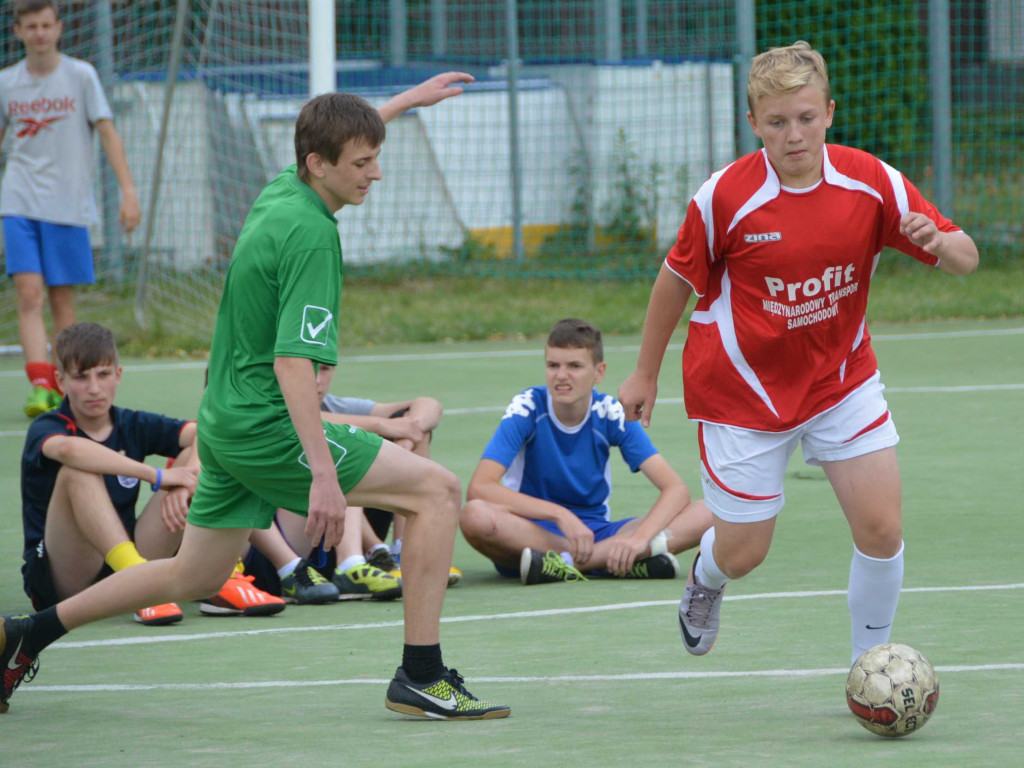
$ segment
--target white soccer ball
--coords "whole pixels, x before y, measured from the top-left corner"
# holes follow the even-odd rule
[[[922,654],[910,646],[894,643],[887,643],[870,648],[856,660],[848,676],[846,690],[847,704],[859,723],[871,732],[888,737],[901,737],[920,729],[934,712],[939,698],[939,682],[934,668]]]

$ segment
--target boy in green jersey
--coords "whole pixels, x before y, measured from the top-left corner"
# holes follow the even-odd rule
[[[387,121],[410,108],[428,106],[462,92],[459,83],[473,80],[464,73],[445,73],[395,97],[377,111],[359,97],[332,93],[314,98],[300,111],[295,130],[296,166],[285,169],[263,190],[251,209],[236,244],[221,300],[210,354],[209,381],[199,412],[199,453],[202,469],[181,546],[175,557],[136,565],[128,578],[119,573],[35,616],[0,618],[1,712],[18,684],[35,671],[37,653],[70,630],[87,623],[154,604],[202,598],[221,588],[251,528],[268,528],[278,507],[306,513],[306,535],[330,548],[339,544],[347,504],[390,509],[406,517],[403,559],[405,642],[402,662],[386,693],[386,707],[405,714],[440,719],[490,719],[508,716],[510,708],[478,700],[465,689],[461,675],[443,665],[439,641],[439,621],[457,527],[462,488],[453,474],[439,465],[354,426],[326,423],[320,417],[316,378],[318,366],[337,364],[337,322],[342,280],[341,247],[334,213],[344,206],[362,204],[373,182],[382,179],[378,158]]]

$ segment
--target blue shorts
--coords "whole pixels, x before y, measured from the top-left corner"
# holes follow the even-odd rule
[[[9,276],[19,273],[41,273],[47,286],[90,284],[95,281],[93,258],[87,227],[64,225],[7,215],[3,220],[3,229],[6,257],[6,271]]]
[[[594,540],[595,544],[616,535],[623,526],[636,518],[629,518],[615,521],[595,520],[582,520],[594,533]],[[564,536],[556,523],[548,521],[532,520],[534,524],[557,536]],[[495,563],[494,565],[499,574],[506,577],[520,577],[518,569],[510,569]]]

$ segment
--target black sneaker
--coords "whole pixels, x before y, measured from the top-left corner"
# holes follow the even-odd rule
[[[15,689],[23,682],[31,682],[38,670],[38,660],[23,649],[23,643],[32,628],[32,621],[29,616],[23,614],[0,616],[0,670],[3,676],[0,688],[0,714],[8,712],[9,700]]]
[[[510,715],[510,707],[478,700],[464,688],[464,678],[454,669],[448,670],[439,680],[424,684],[413,683],[403,668],[399,666],[386,694],[386,708],[406,715],[445,720],[471,720],[504,718]]]
[[[551,550],[544,553],[527,548],[522,551],[520,566],[520,573],[522,584],[529,585],[562,581],[589,581],[576,567],[567,564],[558,553]]]
[[[339,595],[339,591],[337,587],[306,562],[302,561],[291,574],[281,579],[281,590],[282,596],[286,602],[302,605],[317,605],[337,602]]]
[[[676,579],[680,573],[677,559],[671,553],[664,553],[660,555],[637,559],[629,572],[624,576],[628,579]]]
[[[399,565],[387,548],[381,547],[373,552],[366,560],[367,564],[389,573],[399,570]]]

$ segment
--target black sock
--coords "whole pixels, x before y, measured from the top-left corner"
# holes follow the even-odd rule
[[[32,616],[33,625],[26,646],[26,651],[34,656],[51,644],[65,635],[67,631],[58,617],[56,606],[52,606]]]
[[[442,660],[440,644],[428,645],[416,645],[404,644],[402,666],[410,679],[416,683],[426,683],[436,681],[444,675],[445,670]]]

